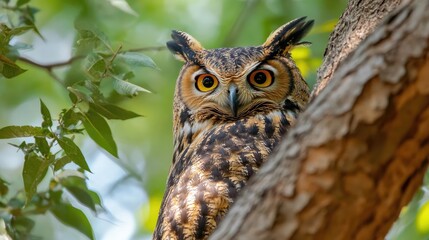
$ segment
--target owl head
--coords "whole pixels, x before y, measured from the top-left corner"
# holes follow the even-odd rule
[[[213,119],[225,121],[233,121],[247,116],[270,111],[274,109],[302,108],[308,98],[308,87],[290,56],[290,50],[297,45],[307,44],[307,42],[300,42],[301,38],[311,29],[314,21],[305,21],[305,17],[292,21],[282,26],[272,33],[263,44],[259,46],[210,49],[205,49],[195,38],[184,32],[172,31],[172,40],[167,43],[168,49],[180,60],[185,62],[177,81],[174,106],[175,110],[175,118],[182,123],[190,117],[195,121],[203,121],[209,119]]]

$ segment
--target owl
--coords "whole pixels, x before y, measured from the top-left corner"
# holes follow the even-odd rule
[[[294,123],[298,113],[303,110],[309,98],[309,89],[300,72],[290,55],[290,50],[295,46],[309,43],[300,41],[312,27],[314,21],[306,21],[304,17],[292,21],[282,26],[272,33],[262,45],[249,47],[206,49],[194,38],[185,32],[172,31],[172,40],[167,43],[168,49],[180,60],[184,62],[177,81],[173,105],[174,111],[174,149],[173,160],[153,239],[207,239],[218,225],[250,177],[255,174],[282,138],[289,127]]]

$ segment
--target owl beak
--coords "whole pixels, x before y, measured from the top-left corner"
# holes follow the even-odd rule
[[[238,89],[236,85],[231,85],[229,88],[228,92],[229,94],[229,104],[231,109],[234,116],[235,117],[237,116],[238,104]]]

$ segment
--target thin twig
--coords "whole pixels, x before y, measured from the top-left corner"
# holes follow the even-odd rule
[[[48,70],[47,69],[48,74],[56,81],[66,88],[67,87],[61,79],[54,73],[52,69]]]
[[[83,58],[86,56],[80,55],[79,56],[75,56],[66,61],[49,64],[44,64],[38,63],[30,59],[23,57],[19,57],[18,60],[25,63],[32,65],[36,67],[43,68],[47,70],[48,71],[52,71],[53,68],[55,68],[69,65],[73,63],[75,61]]]
[[[70,64],[79,58],[76,56],[64,62],[55,63],[53,64],[41,64],[27,58],[20,57],[18,60],[26,63],[43,69],[46,70],[49,75],[56,81],[62,85],[65,86],[64,84],[58,76],[54,73],[53,68],[64,66]]]
[[[78,60],[82,59],[86,57],[85,55],[78,55],[72,57],[68,60],[61,62],[54,63],[50,64],[43,64],[39,63],[27,58],[23,57],[19,57],[18,60],[25,63],[41,68],[45,69],[51,73],[53,68],[61,67],[69,65]],[[166,49],[166,47],[164,46],[156,46],[154,47],[145,47],[132,49],[124,50],[117,52],[116,52],[111,56],[118,54],[118,53],[131,52],[155,51],[160,51]]]

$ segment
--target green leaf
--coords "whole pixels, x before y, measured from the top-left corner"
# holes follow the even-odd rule
[[[93,35],[94,39],[96,39],[97,43],[97,49],[105,50],[103,49],[106,48],[110,50],[110,52],[113,52],[110,41],[109,40],[105,33],[96,28],[89,29]],[[102,51],[103,53],[106,51]]]
[[[87,190],[78,187],[72,186],[67,186],[66,188],[80,203],[89,208],[93,211],[96,212],[96,207],[94,202],[91,196],[88,192]]]
[[[126,53],[121,53],[116,56],[115,60],[125,63],[132,66],[143,67],[157,68],[156,64],[155,63],[151,58],[144,54],[136,52],[124,52]]]
[[[76,26],[77,29],[80,37],[77,41],[78,51],[78,53],[83,50],[91,50],[97,53],[105,54],[108,55],[113,53],[113,51],[109,40],[105,34],[96,28],[92,26]],[[80,24],[82,24],[81,21]]]
[[[6,126],[8,127],[1,128],[0,131],[0,139],[18,138],[21,137],[34,137],[32,136],[44,137],[45,135],[42,128],[38,127],[30,126]]]
[[[9,186],[8,188],[9,183],[4,180],[1,177],[0,180],[0,195],[1,197],[5,196],[8,192],[9,190]]]
[[[32,27],[32,28],[41,39],[45,40],[44,38],[39,31],[34,23],[35,19],[34,15],[39,11],[37,8],[31,7],[27,5],[26,7],[22,9],[21,14],[22,12],[21,19],[20,19],[22,22],[23,23]]]
[[[97,101],[99,99],[104,99],[104,96],[100,89],[100,85],[98,82],[90,81],[85,81],[85,91],[86,89],[89,93],[91,97],[94,101]],[[91,102],[93,102],[92,100]]]
[[[83,116],[83,123],[86,130],[89,136],[101,147],[107,151],[114,156],[118,158],[117,148],[116,144],[114,140],[109,126],[105,119],[95,112],[91,110],[81,116]]]
[[[54,171],[57,171],[61,169],[67,164],[73,161],[72,160],[69,156],[65,155],[67,156],[60,157],[62,158],[57,159],[54,165]]]
[[[110,104],[106,103],[99,103],[93,104],[95,103],[90,103],[90,108],[108,119],[116,119],[125,120],[137,117],[138,117],[142,116],[138,114],[131,111],[129,111],[115,105]]]
[[[85,235],[90,239],[94,239],[93,229],[90,223],[84,213],[80,210],[67,203],[61,203],[63,204],[54,205],[50,210],[57,219],[64,224],[73,228],[77,230]]]
[[[88,192],[92,199],[94,203],[95,204],[101,207],[102,207],[101,199],[97,193],[91,190],[88,190]]]
[[[113,76],[113,87],[117,93],[121,94],[122,95],[128,96],[130,97],[137,96],[139,92],[145,92],[150,93],[150,91],[137,85],[131,83],[127,81],[125,81],[120,78],[116,76]]]
[[[28,3],[30,0],[18,0],[16,4],[18,7]]]
[[[52,120],[51,115],[49,111],[49,110],[41,99],[40,100],[41,113],[43,117],[42,127],[44,128],[51,127],[52,125]]]
[[[31,200],[34,194],[36,193],[38,184],[42,181],[47,172],[50,162],[43,159],[32,152],[25,155],[25,160],[22,174],[26,196],[26,203],[28,204]]]
[[[50,154],[50,147],[46,139],[47,138],[41,137],[35,137],[35,143],[41,153],[45,156],[48,156],[46,155]]]
[[[17,217],[12,220],[12,224],[15,229],[26,236],[28,236],[31,231],[34,227],[35,223],[32,219],[26,217],[20,216],[18,217]]]
[[[107,66],[105,61],[102,57],[97,54],[90,54],[85,58],[84,65],[85,70],[88,75],[93,79],[98,81],[102,78],[103,78],[106,71],[106,66]]]
[[[127,72],[125,74],[121,75],[123,77],[120,79],[124,80],[128,80],[133,78],[134,76],[135,78],[135,74],[131,71]]]
[[[91,97],[89,91],[88,93],[81,90],[75,87],[67,87],[67,89],[70,93],[70,95],[69,96],[73,103],[76,103],[80,101],[92,102],[93,101]]]
[[[73,90],[73,88],[69,87],[67,87],[67,90],[71,91],[68,93],[70,94],[68,94],[70,99],[74,105],[75,104],[79,101],[79,100],[77,96],[72,91],[69,90]]]
[[[60,122],[67,128],[71,126],[75,126],[78,125],[78,124],[81,119],[79,114],[75,112],[73,108],[67,110],[63,110],[63,112],[60,119]]]
[[[93,196],[92,196],[94,192],[88,189],[84,178],[79,177],[75,176],[69,176],[69,177],[61,179],[60,183],[81,203],[89,208],[95,212],[96,212],[96,204],[98,204],[99,198],[94,201]],[[97,193],[96,196],[98,197]]]
[[[26,33],[28,31],[33,29],[33,26],[31,26],[27,25],[27,26],[16,27],[16,28],[11,29],[10,34],[16,36],[16,35],[20,35]]]
[[[55,190],[54,191],[55,187],[51,187],[52,185],[51,183],[49,193],[49,199],[51,203],[55,203],[56,204],[61,203],[63,192],[63,190],[61,189],[59,190]]]
[[[21,74],[25,72],[27,70],[23,69],[17,65],[11,60],[5,56],[0,54],[0,75],[2,75],[7,78],[12,78]]]
[[[9,143],[10,145],[15,147],[24,152],[25,152],[28,147],[28,144],[24,141],[22,142],[20,143],[22,144],[16,145],[18,144]]]
[[[57,139],[58,142],[61,147],[64,151],[65,154],[76,164],[83,169],[89,172],[91,172],[83,155],[81,151],[77,145],[71,139],[66,137],[62,137],[62,138]]]
[[[86,178],[84,174],[78,171],[66,170],[57,175],[57,179],[58,178],[60,183],[65,187],[70,187],[79,188],[84,191],[85,191],[88,196],[92,199],[92,204],[102,207],[101,200],[98,194],[92,190],[88,189],[86,182]]]

